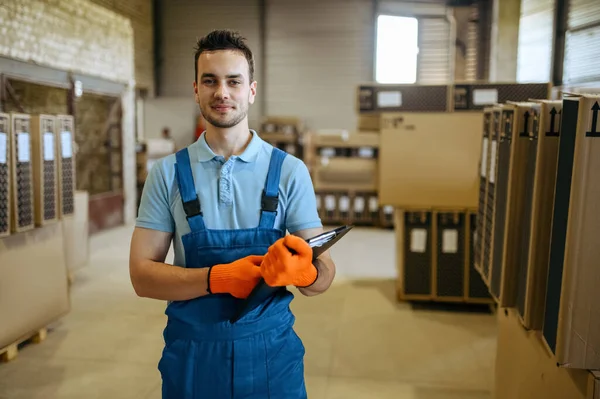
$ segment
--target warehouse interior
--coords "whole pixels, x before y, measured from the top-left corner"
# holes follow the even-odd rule
[[[600,0],[2,0],[0,12],[0,399],[63,398],[155,399],[164,397],[158,365],[165,346],[166,302],[137,295],[130,277],[130,243],[148,173],[157,163],[201,139],[208,123],[194,99],[194,46],[199,38],[216,29],[232,29],[244,36],[254,55],[257,95],[248,112],[248,125],[265,141],[302,161],[310,173],[318,214],[326,231],[345,225],[355,226],[329,250],[337,268],[333,284],[321,295],[306,296],[293,286],[294,329],[303,344],[306,391],[310,399],[600,399],[600,302],[598,296],[600,241],[600,183],[594,172],[600,169],[600,67]],[[165,262],[174,262],[172,246]]]

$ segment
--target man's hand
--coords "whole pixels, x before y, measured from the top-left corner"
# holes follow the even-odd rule
[[[264,256],[249,256],[227,264],[223,264],[212,266],[208,273],[208,291],[213,294],[224,293],[228,293],[237,298],[243,299],[248,297],[251,292],[257,284],[261,277],[261,271],[260,266]]]
[[[312,249],[302,238],[293,235],[289,235],[275,242],[269,249],[261,265],[261,273],[266,283],[271,286],[284,286],[293,285],[299,287],[306,287],[312,285],[316,280],[318,276],[318,272],[316,268],[312,263],[312,258],[313,254]]]

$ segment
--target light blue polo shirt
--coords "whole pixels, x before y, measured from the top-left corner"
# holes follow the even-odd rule
[[[262,193],[264,189],[273,146],[261,139],[255,131],[251,130],[252,138],[244,152],[238,156],[232,156],[226,163],[224,157],[216,155],[207,144],[204,133],[196,142],[188,146],[195,185],[201,205],[206,229],[237,229],[254,228],[259,225]],[[190,231],[175,178],[175,153],[154,163],[149,172],[142,194],[136,226],[166,232],[173,233],[174,265],[185,266],[185,254],[182,243],[181,237]],[[275,224],[276,228],[293,233],[305,229],[323,227],[318,215],[314,188],[306,165],[296,157],[288,154],[283,162],[279,187],[279,202]]]

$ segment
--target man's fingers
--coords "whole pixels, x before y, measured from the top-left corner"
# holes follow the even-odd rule
[[[285,246],[293,250],[301,257],[311,257],[311,259],[313,254],[312,249],[305,240],[297,236],[291,235],[287,235],[284,240]]]
[[[254,264],[256,266],[260,266],[263,261],[264,257],[265,256],[257,255],[252,255],[247,257],[247,260]]]

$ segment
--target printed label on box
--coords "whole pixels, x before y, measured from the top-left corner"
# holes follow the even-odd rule
[[[44,132],[44,161],[53,161],[55,157],[54,139],[54,135],[55,134],[46,132],[45,134]]]
[[[489,182],[491,183],[495,183],[496,173],[496,153],[497,143],[496,141],[492,141],[491,153],[490,162],[490,169]]]
[[[456,253],[458,250],[458,231],[454,229],[444,229],[442,237],[442,253]]]
[[[363,197],[356,197],[354,200],[354,211],[358,213],[360,213],[364,211],[365,205],[365,201]]]
[[[487,162],[488,142],[488,138],[484,138],[483,141],[482,155],[481,166],[481,177],[485,178],[486,176]]]
[[[474,89],[473,92],[473,97],[472,101],[474,105],[492,105],[498,103],[498,89]]]
[[[61,133],[61,150],[62,158],[71,158],[72,156],[72,143],[71,132],[65,131]]]
[[[29,133],[18,133],[17,139],[18,143],[18,162],[30,162],[30,144]]]
[[[378,93],[378,99],[377,97],[378,107],[382,108],[389,107],[400,107],[402,104],[402,96],[401,92],[397,91],[383,91]]]
[[[0,132],[0,164],[6,164],[7,162],[7,137],[6,133]]]
[[[362,158],[373,158],[374,156],[374,152],[373,148],[369,147],[361,147],[358,152],[358,156]]]
[[[411,239],[410,248],[411,252],[419,253],[423,253],[426,251],[427,235],[427,230],[423,229],[416,228],[411,231]]]
[[[336,152],[334,148],[327,147],[321,149],[320,154],[323,157],[334,157],[336,154]]]
[[[371,197],[369,200],[369,206],[370,212],[377,212],[379,208],[378,201],[377,197]]]
[[[335,210],[336,201],[335,200],[335,196],[331,195],[327,195],[325,198],[325,206],[327,211],[331,211]]]

